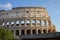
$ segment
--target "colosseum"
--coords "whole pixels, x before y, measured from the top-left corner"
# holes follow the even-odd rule
[[[12,10],[8,10],[7,12],[6,10],[0,10],[0,26],[9,29],[14,33],[14,36],[16,39],[20,39],[20,40],[42,40],[42,38],[50,38],[50,37],[53,37],[54,35],[52,35],[54,33],[55,34],[56,31],[56,28],[55,25],[53,25],[50,18],[50,16],[48,15],[48,13],[44,7],[16,7],[16,8],[12,8]],[[49,36],[51,36],[49,37]],[[51,33],[52,33],[52,34]],[[58,33],[59,34],[59,33]],[[50,34],[51,34],[51,35]],[[40,39],[41,38],[41,39]]]

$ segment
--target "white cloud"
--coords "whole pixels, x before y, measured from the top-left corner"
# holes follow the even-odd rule
[[[5,8],[3,9],[8,10],[12,9],[12,4],[10,3],[6,3],[8,4],[0,4],[0,8]]]

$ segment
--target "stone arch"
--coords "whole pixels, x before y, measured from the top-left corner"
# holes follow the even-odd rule
[[[27,30],[27,34],[30,34],[32,32],[29,30]]]
[[[41,20],[41,25],[44,26],[45,26],[45,21],[43,20]]]
[[[24,25],[25,23],[25,21],[23,20],[21,20],[21,25]]]
[[[19,30],[16,30],[16,36],[19,36]]]
[[[50,31],[52,30],[48,30],[48,33],[52,32]]]
[[[13,21],[11,21],[11,26],[14,26],[15,22]]]
[[[38,34],[42,33],[41,32],[40,28],[38,31]]]
[[[32,30],[32,34],[36,34],[36,30]]]
[[[6,23],[6,27],[9,27],[10,22],[9,21]]]
[[[52,31],[55,32],[55,30]]]
[[[40,21],[40,20],[36,20],[36,22],[39,26],[41,22]]]
[[[43,33],[46,33],[46,30],[44,28]]]
[[[26,25],[30,25],[30,20],[26,20]]]
[[[16,21],[16,26],[19,26],[20,22],[21,21]]]
[[[33,20],[31,20],[32,25],[35,25],[36,21],[34,18]]]
[[[25,31],[23,30],[21,30],[21,35],[24,35],[25,33]]]

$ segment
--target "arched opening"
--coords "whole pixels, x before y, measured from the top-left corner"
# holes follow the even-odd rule
[[[36,21],[37,20],[33,20],[31,21],[33,26],[34,24],[35,26]]]
[[[36,34],[36,30],[32,30],[32,33],[35,34]]]
[[[43,30],[43,33],[46,33],[46,30]]]
[[[25,21],[23,19],[21,22],[21,25],[24,25],[25,23]]]
[[[16,36],[19,36],[19,30],[16,30]]]
[[[7,22],[6,25],[6,27],[9,27],[9,22]]]
[[[30,20],[27,20],[26,23],[28,25],[30,25]]]
[[[12,21],[11,24],[11,26],[14,26],[14,21]]]
[[[24,35],[25,33],[25,31],[23,30],[21,30],[21,35]]]
[[[44,26],[45,26],[45,24],[44,20],[41,20],[41,25]]]
[[[38,30],[38,34],[42,33],[40,32],[42,31]]]
[[[52,31],[55,32],[55,30]]]
[[[36,20],[36,22],[39,26],[40,24],[40,20]]]
[[[26,13],[29,13],[29,11],[26,11]]]
[[[19,26],[20,22],[18,21],[16,21],[16,26]]]
[[[48,30],[48,34],[49,33],[52,31]]]
[[[27,34],[30,34],[30,30],[27,30]]]

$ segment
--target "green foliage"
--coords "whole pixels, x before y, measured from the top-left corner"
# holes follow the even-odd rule
[[[7,29],[1,28],[0,29],[0,39],[3,40],[10,40],[8,39],[13,40],[14,38],[14,36],[12,31]]]

